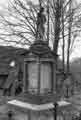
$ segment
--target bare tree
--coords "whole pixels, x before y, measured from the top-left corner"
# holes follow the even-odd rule
[[[0,15],[0,23],[1,21],[0,27],[1,25],[0,30],[1,28],[0,33],[0,39],[6,42],[7,43],[11,43],[25,45],[30,46],[31,43],[35,40],[36,32],[36,21],[37,9],[32,3],[32,2],[29,3],[28,1],[14,0],[13,2],[9,2],[8,10],[7,11],[5,15],[3,16],[4,15]],[[31,5],[28,5],[29,4]]]
[[[30,0],[30,2],[27,0],[21,1],[23,0],[14,0],[10,2],[9,1],[9,5],[7,11],[5,15],[0,15],[0,38],[1,40],[6,42],[7,43],[17,45],[30,46],[32,42],[36,39],[36,34],[37,26],[36,21],[37,23],[37,14],[40,8],[40,5],[34,5]],[[47,29],[47,33],[45,37],[45,39],[48,39],[48,43],[52,42],[51,43],[51,46],[53,46],[53,50],[55,54],[57,54],[59,45],[59,43],[63,38],[63,41],[66,41],[67,39],[68,34],[69,36],[68,29],[68,25],[69,27],[68,21],[70,17],[70,16],[69,11],[68,7],[70,3],[70,0],[51,0],[42,0],[42,5],[46,8],[47,20],[46,26],[48,26]],[[78,31],[80,31],[80,20],[81,15],[78,16],[80,16],[78,20],[77,17],[77,12],[79,8],[80,10],[80,3],[79,6],[76,7],[72,9],[73,13],[73,19],[71,28],[71,36]],[[70,51],[71,51],[74,40],[73,41],[71,37],[70,47]],[[79,29],[75,30],[76,26],[79,28]],[[65,45],[64,47],[63,45],[63,51],[64,49]],[[48,8],[49,6],[49,10]],[[76,17],[76,21],[75,19]]]
[[[62,52],[63,60],[63,68],[64,70],[65,56],[65,51],[67,48],[67,71],[69,71],[69,64],[70,54],[71,54],[73,50],[73,46],[76,36],[77,38],[77,33],[79,33],[81,31],[80,26],[81,22],[80,24],[81,13],[78,13],[79,10],[80,12],[81,6],[80,8],[81,4],[81,2],[78,6],[76,2],[77,1],[69,0],[55,0],[57,1],[52,0],[52,3],[51,1],[50,5],[52,9],[51,9],[53,14],[49,15],[51,16],[52,23],[54,27],[53,26],[52,35],[51,33],[53,40],[53,49],[56,54],[57,52],[59,47],[59,43],[61,40],[62,48],[63,54]],[[77,18],[78,16],[78,20]],[[77,27],[76,25],[77,23]]]

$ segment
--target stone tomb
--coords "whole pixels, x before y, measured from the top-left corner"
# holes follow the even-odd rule
[[[60,119],[63,120],[63,116],[61,108],[63,108],[64,110],[66,105],[66,107],[72,106],[70,104],[70,103],[62,101],[60,101],[59,95],[56,94],[56,63],[57,55],[55,55],[46,42],[38,40],[39,41],[34,41],[36,42],[32,44],[30,48],[29,53],[24,53],[24,61],[23,65],[24,69],[23,74],[24,72],[23,79],[23,89],[22,93],[18,96],[13,98],[12,100],[7,103],[9,108],[13,113],[12,118],[13,116],[15,120],[40,120],[46,120],[44,119],[50,120],[48,119],[52,120],[56,119],[56,116],[58,116],[58,120],[60,115]],[[59,107],[60,109],[57,110],[56,106],[55,108],[55,103],[59,104],[58,105],[57,107]],[[59,113],[58,115],[56,114]],[[59,101],[61,102],[58,102]]]

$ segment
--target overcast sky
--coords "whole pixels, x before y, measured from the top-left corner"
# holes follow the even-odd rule
[[[71,60],[72,59],[76,57],[81,57],[81,51],[80,53],[81,49],[81,41],[80,43],[75,43],[75,46],[77,44],[77,46],[74,50],[71,56]],[[8,0],[0,0],[0,11],[2,11],[3,6],[6,6],[8,2]],[[33,0],[31,1],[35,1],[36,4],[38,0]],[[79,4],[80,1],[81,3],[81,0],[77,0]],[[80,39],[81,39],[81,38],[77,38]]]
[[[0,0],[0,4],[3,4],[7,2],[7,0]]]

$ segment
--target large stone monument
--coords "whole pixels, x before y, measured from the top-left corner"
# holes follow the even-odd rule
[[[59,120],[59,117],[63,120],[63,114],[60,112],[58,112],[58,116],[57,113],[57,109],[58,105],[62,107],[64,110],[64,105],[70,105],[70,103],[64,101],[60,101],[59,103],[60,98],[59,97],[56,93],[56,62],[55,57],[56,57],[51,50],[48,45],[44,41],[38,40],[33,43],[30,48],[29,53],[26,54],[25,52],[24,57],[24,61],[23,65],[24,69],[23,74],[24,72],[23,79],[23,91],[20,95],[13,98],[12,100],[8,101],[8,105],[9,109],[13,111],[14,117],[15,120],[36,120],[40,119],[42,120],[47,119],[56,120],[57,116]],[[63,104],[63,108],[62,106]]]
[[[44,40],[43,35],[44,37],[44,24],[46,20],[44,14],[43,16],[43,12],[44,8],[41,8],[41,10],[38,15],[38,19],[37,33],[36,41],[30,46],[29,53],[26,54],[25,52],[24,57],[24,61],[23,65],[24,69],[23,74],[24,72],[23,79],[23,91],[18,97],[14,97],[12,100],[8,101],[8,105],[11,110],[15,113],[14,115],[14,119],[19,120],[46,120],[44,119],[51,120],[56,120],[57,118],[57,107],[58,105],[62,106],[62,104],[65,105],[69,105],[69,103],[61,101],[60,103],[58,102],[60,99],[59,97],[56,93],[56,56]],[[60,115],[61,120],[63,119],[61,112]]]

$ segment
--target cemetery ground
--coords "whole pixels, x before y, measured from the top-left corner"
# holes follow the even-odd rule
[[[13,99],[13,97],[4,96],[0,96],[0,120],[7,120],[8,118],[8,113],[9,109],[7,104],[7,100],[8,101]],[[80,93],[76,93],[76,95],[74,95],[71,97],[67,99],[72,105],[73,107],[72,111],[75,116],[75,114],[78,115],[81,111],[81,93],[79,92]]]

